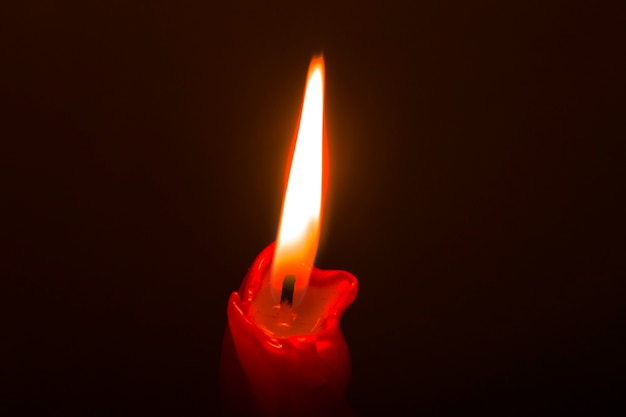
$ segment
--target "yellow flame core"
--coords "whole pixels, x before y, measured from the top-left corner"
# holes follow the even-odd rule
[[[324,76],[324,62],[322,57],[312,59],[310,66],[300,121],[285,194],[271,274],[272,296],[277,303],[280,299],[284,278],[289,275],[295,275],[296,279],[292,306],[297,306],[306,292],[319,241],[320,227],[320,215],[322,203],[323,138]]]

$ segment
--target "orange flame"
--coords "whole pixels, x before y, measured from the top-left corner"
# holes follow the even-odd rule
[[[293,307],[297,306],[306,292],[319,241],[320,231],[320,221],[323,196],[323,177],[324,97],[324,82],[325,74],[323,57],[314,57],[310,63],[302,110],[285,193],[271,274],[271,285],[272,297],[276,302],[280,298],[284,280],[288,276],[295,276],[295,283],[293,295]]]

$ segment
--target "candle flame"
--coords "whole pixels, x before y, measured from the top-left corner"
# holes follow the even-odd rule
[[[292,303],[294,307],[300,303],[306,291],[319,241],[320,229],[320,217],[322,206],[323,141],[324,129],[323,111],[324,103],[324,57],[314,57],[310,63],[301,115],[284,198],[271,275],[271,287],[273,300],[277,301],[282,298],[281,294],[286,277],[295,277]]]

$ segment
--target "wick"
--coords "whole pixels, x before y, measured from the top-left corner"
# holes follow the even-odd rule
[[[296,277],[295,275],[286,275],[284,279],[282,289],[280,301],[281,305],[285,303],[292,308],[295,285]]]

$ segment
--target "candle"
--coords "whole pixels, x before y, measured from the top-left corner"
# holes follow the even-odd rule
[[[299,125],[290,165],[279,229],[276,241],[263,250],[251,266],[238,292],[232,293],[227,307],[228,324],[224,342],[221,367],[222,405],[229,414],[250,414],[272,416],[346,415],[353,414],[342,396],[349,382],[351,362],[347,345],[339,327],[341,315],[357,295],[357,280],[352,274],[341,271],[324,271],[313,266],[319,240],[321,215],[324,197],[324,62],[322,57],[316,57],[311,61]]]

